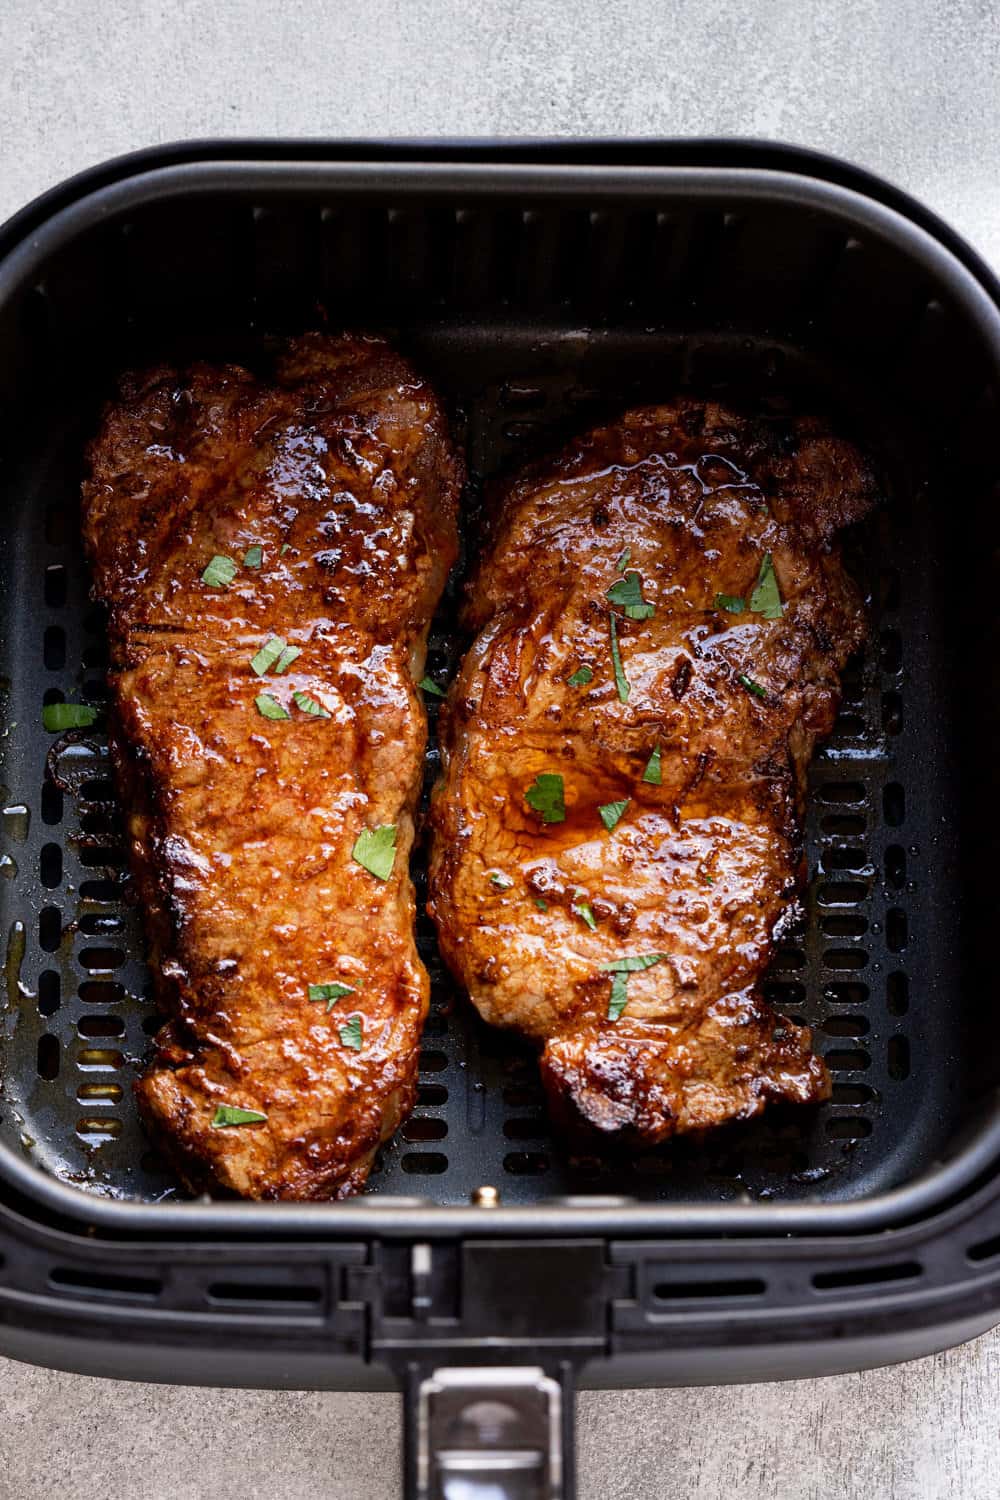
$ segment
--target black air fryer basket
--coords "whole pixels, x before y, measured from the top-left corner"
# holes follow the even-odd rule
[[[995,933],[991,811],[998,804],[996,591],[1000,291],[987,269],[943,224],[882,183],[821,157],[756,144],[251,144],[186,145],[127,158],[70,181],[0,230],[0,666],[3,681],[1,906],[7,965],[0,1023],[0,1349],[23,1359],[97,1374],[213,1384],[405,1389],[408,1494],[442,1495],[449,1475],[521,1496],[572,1493],[570,1428],[573,1384],[686,1384],[827,1373],[921,1355],[988,1329],[1000,1315],[1000,1117],[992,985]],[[831,1101],[645,1156],[577,1155],[551,1136],[532,1055],[481,1024],[443,975],[428,922],[419,931],[434,987],[415,1113],[384,1152],[365,1195],[340,1205],[187,1201],[138,1128],[130,1087],[156,1026],[136,909],[128,900],[119,814],[100,737],[53,741],[40,725],[43,704],[103,696],[104,620],[89,603],[76,513],[82,449],[121,368],[170,357],[262,359],[273,335],[324,325],[386,330],[443,391],[470,463],[465,555],[474,555],[482,480],[628,404],[692,391],[770,410],[824,411],[869,451],[884,479],[885,505],[848,543],[849,563],[870,599],[871,639],[847,670],[841,717],[810,772],[807,901],[766,982],[775,1004],[810,1025],[835,1079]],[[432,670],[450,673],[460,649],[447,599],[432,644]]]

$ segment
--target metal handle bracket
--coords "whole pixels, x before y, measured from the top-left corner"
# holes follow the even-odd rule
[[[415,1500],[572,1500],[572,1386],[568,1369],[555,1378],[538,1367],[445,1367],[416,1378],[415,1400],[406,1403],[413,1416],[407,1443],[407,1493]]]

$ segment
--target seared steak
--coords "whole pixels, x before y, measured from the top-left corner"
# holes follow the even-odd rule
[[[832,727],[840,695],[838,673],[866,631],[861,601],[841,562],[835,534],[873,505],[876,485],[857,451],[814,421],[754,421],[717,405],[683,401],[630,412],[515,480],[498,498],[490,541],[468,591],[467,622],[478,634],[452,687],[444,723],[444,775],[435,795],[431,906],[446,959],[487,1021],[516,1029],[540,1044],[544,1081],[556,1114],[649,1143],[754,1115],[771,1099],[816,1100],[828,1094],[828,1078],[805,1030],[772,1013],[758,985],[801,881],[800,832],[806,769],[815,744]]]
[[[97,595],[108,606],[112,655],[112,750],[127,806],[131,861],[147,922],[159,1006],[171,1018],[157,1039],[157,1057],[137,1086],[142,1113],[187,1182],[258,1198],[318,1199],[342,1196],[362,1186],[377,1148],[411,1108],[428,983],[413,944],[413,893],[407,869],[427,726],[418,691],[429,621],[455,556],[460,471],[435,394],[379,339],[311,335],[286,344],[267,383],[238,367],[161,368],[126,378],[89,452],[91,476],[84,486],[84,532]]]

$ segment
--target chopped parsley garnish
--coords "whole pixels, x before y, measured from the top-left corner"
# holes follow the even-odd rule
[[[281,675],[285,673],[290,665],[302,654],[302,648],[292,645],[286,646],[275,664],[274,669],[276,675]]]
[[[266,1122],[267,1115],[261,1112],[228,1105],[219,1105],[211,1122],[215,1128],[261,1123]]]
[[[738,614],[744,612],[745,604],[742,596],[735,596],[722,593],[717,593],[714,598],[714,608],[723,610],[733,614]]]
[[[631,552],[630,545],[626,547],[619,556],[616,562],[616,570],[620,573],[624,573],[630,560]]]
[[[441,698],[446,696],[445,691],[432,681],[429,676],[424,676],[418,685],[422,690],[431,695]]]
[[[533,784],[524,793],[525,799],[529,806],[540,815],[545,823],[559,823],[565,821],[564,783],[562,775],[551,773],[540,773]]]
[[[766,551],[762,560],[756,584],[750,598],[750,610],[769,620],[782,618],[783,609],[771,553]]]
[[[362,1018],[356,1014],[339,1027],[339,1037],[343,1046],[352,1050],[358,1051],[362,1050],[362,1041],[363,1031]]]
[[[628,975],[624,973],[615,972],[612,976],[607,1016],[610,1021],[618,1021],[626,1006],[628,997],[627,992]]]
[[[263,549],[261,545],[255,544],[248,548],[244,554],[243,559],[243,566],[252,569],[260,569],[263,559]]]
[[[290,545],[287,542],[282,544],[279,555],[283,556],[288,553],[291,549]]]
[[[338,1001],[345,996],[356,992],[355,987],[338,982],[327,982],[320,984],[309,984],[308,989],[308,1001],[313,1002],[326,1002],[328,1015]]]
[[[352,852],[353,859],[381,881],[387,881],[392,873],[396,851],[396,825],[383,825],[375,828],[362,830],[355,842]]]
[[[635,620],[642,620],[652,617],[655,612],[655,606],[645,601],[642,594],[642,584],[640,576],[637,572],[631,571],[614,583],[605,595],[611,603],[621,606],[627,618]]]
[[[581,902],[573,905],[572,909],[575,914],[579,916],[590,930],[596,930],[597,925],[590,904]]]
[[[742,673],[737,676],[738,683],[748,692],[761,699],[766,700],[768,696],[767,689],[747,675]]]
[[[311,716],[322,718],[331,718],[330,712],[320,703],[311,696],[303,691],[295,691],[292,696],[295,703],[302,711]]]
[[[584,686],[590,683],[593,677],[593,672],[590,666],[584,664],[574,672],[567,680],[568,685],[576,687]]]
[[[500,890],[508,890],[513,887],[514,881],[508,876],[501,872],[493,872],[490,876],[490,880],[493,885]]]
[[[623,956],[601,966],[604,972],[617,973],[628,973],[644,971],[654,966],[668,958],[669,954],[658,952],[644,954]]]
[[[598,806],[598,811],[605,828],[609,831],[613,830],[619,822],[628,806],[628,799]]]
[[[291,717],[287,709],[269,694],[260,694],[254,699],[258,712],[267,719],[274,720],[287,720]]]
[[[233,581],[237,571],[237,565],[233,559],[223,555],[215,554],[202,573],[201,578],[204,583],[212,587],[225,588]]]
[[[702,882],[710,886],[715,884],[714,877],[706,871],[702,870],[699,872],[699,876]]]
[[[632,973],[649,969],[669,956],[662,953],[649,953],[649,954],[626,956],[602,966],[602,970],[611,974],[611,987],[607,1017],[611,1021],[617,1021],[626,1007],[628,996],[627,992],[628,976]]]
[[[273,636],[268,639],[251,660],[250,665],[255,674],[262,677],[273,667],[287,648],[287,643],[280,637]]]
[[[89,705],[59,702],[43,705],[42,720],[44,729],[51,733],[57,733],[68,729],[88,727],[94,724],[99,716],[99,710]]]
[[[548,903],[543,898],[535,897],[534,899],[534,903],[539,910],[543,912],[548,912]]]
[[[612,612],[609,616],[609,623],[612,659],[617,690],[619,699],[622,704],[627,703],[630,692],[630,685],[624,673],[622,665],[619,647],[616,618]]]
[[[662,785],[661,754],[660,746],[657,744],[652,751],[644,771],[642,779],[643,783],[654,785]]]

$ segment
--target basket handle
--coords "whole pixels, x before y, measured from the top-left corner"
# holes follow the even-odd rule
[[[538,1367],[451,1367],[412,1370],[405,1394],[404,1435],[405,1500],[572,1500],[575,1493],[573,1451],[573,1384],[571,1368],[561,1366],[554,1375]]]

